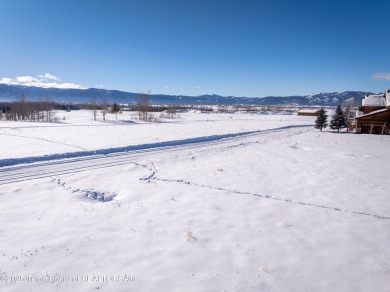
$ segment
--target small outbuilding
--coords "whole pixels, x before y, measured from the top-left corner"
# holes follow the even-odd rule
[[[317,116],[320,109],[303,109],[299,110],[297,114],[300,116]]]

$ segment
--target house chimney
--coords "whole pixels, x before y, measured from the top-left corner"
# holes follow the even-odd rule
[[[390,89],[385,92],[386,101],[386,105],[389,109],[390,107]]]

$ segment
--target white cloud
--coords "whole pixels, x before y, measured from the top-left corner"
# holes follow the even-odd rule
[[[0,80],[0,84],[12,85],[16,85],[17,84],[16,81],[12,80],[14,79],[8,78],[3,78]]]
[[[16,77],[16,82],[20,84],[39,83],[39,80],[33,77],[29,76],[19,76],[21,77]]]
[[[62,80],[56,76],[53,75],[49,73],[47,73],[43,75],[38,75],[38,77],[51,80],[60,81]]]
[[[30,86],[46,88],[72,89],[86,89],[86,88],[74,83],[60,83],[61,79],[49,73],[44,74],[36,76],[37,78],[30,76],[18,76],[13,79],[11,78],[4,78],[0,79],[0,84],[15,85]]]
[[[372,79],[377,80],[385,80],[390,81],[390,73],[377,73],[373,75],[372,78]]]

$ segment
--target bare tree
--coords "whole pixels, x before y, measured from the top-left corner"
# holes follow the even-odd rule
[[[103,96],[102,99],[101,106],[100,104],[102,114],[103,116],[103,121],[107,120],[106,119],[106,114],[108,110],[109,107],[108,100],[107,96]]]
[[[95,122],[97,119],[97,109],[98,107],[96,98],[95,96],[91,98],[91,107],[93,111],[93,118]]]
[[[138,113],[138,116],[140,120],[145,121],[149,121],[150,119],[149,115],[150,107],[150,91],[147,93],[141,93],[138,95],[137,102],[135,107]]]
[[[41,117],[42,121],[46,120],[48,122],[52,121],[52,112],[54,105],[52,98],[50,96],[46,96],[46,97],[41,99],[40,104],[40,108],[42,111]]]
[[[344,113],[347,124],[347,133],[349,130],[349,128],[351,124],[351,120],[352,122],[354,117],[353,113],[355,109],[356,111],[357,105],[357,103],[354,97],[347,99],[344,102],[345,108]]]
[[[31,113],[29,108],[28,99],[24,94],[21,94],[20,96],[16,98],[14,102],[12,103],[11,107],[14,114],[13,120],[22,120],[24,121],[29,119]]]

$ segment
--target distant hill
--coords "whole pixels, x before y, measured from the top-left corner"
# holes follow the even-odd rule
[[[349,91],[340,93],[336,92],[330,93],[321,93],[302,96],[278,96],[256,97],[249,98],[245,97],[211,95],[191,96],[151,94],[150,99],[152,104],[167,104],[208,105],[235,105],[239,104],[246,105],[290,105],[313,106],[335,106],[342,103],[347,99],[354,97],[360,106],[362,100],[366,94],[372,94],[371,92]],[[90,103],[93,98],[96,98],[97,102],[101,101],[103,97],[107,98],[110,103],[116,102],[124,104],[135,103],[137,99],[138,93],[125,92],[121,91],[91,88],[89,89],[63,89],[51,88],[29,87],[25,86],[0,84],[0,102],[11,101],[22,94],[28,97],[30,101],[35,101],[45,97],[50,96],[54,101],[64,103]]]

